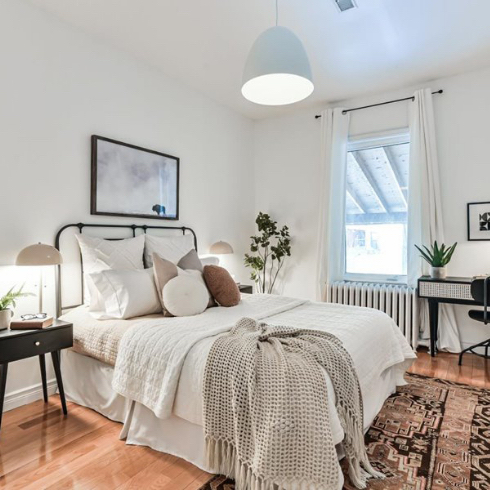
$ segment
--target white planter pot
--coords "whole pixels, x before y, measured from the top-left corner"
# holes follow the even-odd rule
[[[438,279],[442,279],[446,278],[446,275],[447,271],[446,267],[431,267],[431,278]]]
[[[10,321],[13,315],[12,311],[8,309],[4,310],[0,310],[0,330],[8,329],[10,325]]]

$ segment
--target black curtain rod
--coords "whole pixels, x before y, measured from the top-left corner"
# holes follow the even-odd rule
[[[353,108],[342,111],[342,114],[345,114],[349,112],[365,109],[394,103],[411,100],[414,101],[415,97],[411,95],[411,97],[402,98],[384,102],[368,105],[360,107]],[[441,89],[439,90],[431,93],[434,95],[435,94],[442,94],[443,90]],[[319,115],[315,115],[315,119],[321,118],[323,116]]]

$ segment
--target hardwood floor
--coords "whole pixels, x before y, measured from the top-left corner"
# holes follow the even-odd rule
[[[0,488],[17,489],[143,489],[196,490],[209,478],[208,474],[182,459],[157,452],[145,447],[127,445],[117,438],[122,426],[88,409],[69,403],[69,417],[63,418],[58,397],[53,395],[46,406],[41,400],[5,413],[0,436]],[[457,365],[457,355],[441,353],[434,359],[425,352],[419,352],[419,356],[410,371],[414,373],[490,388],[490,362],[473,355],[465,355],[462,368]]]

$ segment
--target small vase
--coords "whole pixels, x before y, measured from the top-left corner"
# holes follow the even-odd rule
[[[446,274],[447,270],[446,267],[431,267],[431,278],[436,279],[442,279],[446,278]]]
[[[0,330],[8,329],[10,325],[10,321],[12,316],[13,316],[13,312],[9,309],[5,309],[7,310],[1,310],[0,313]]]

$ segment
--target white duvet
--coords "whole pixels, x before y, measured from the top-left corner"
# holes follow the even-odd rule
[[[251,295],[245,297],[238,306],[231,308],[211,308],[196,317],[153,319],[139,322],[127,330],[120,340],[113,378],[113,387],[116,392],[149,408],[160,418],[168,418],[172,413],[195,424],[202,425],[202,382],[207,355],[216,336],[225,333],[241,318],[245,316],[260,319],[269,324],[288,325],[300,328],[310,328],[331,332],[340,339],[353,358],[364,398],[372,398],[376,392],[376,386],[387,369],[392,367],[397,384],[404,384],[403,375],[410,363],[416,356],[392,319],[384,313],[371,309],[323,303],[315,303],[279,296]],[[335,411],[333,388],[327,377],[330,396],[329,411]]]

